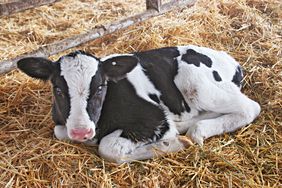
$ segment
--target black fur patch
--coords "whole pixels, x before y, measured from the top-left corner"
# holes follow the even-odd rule
[[[242,70],[240,66],[238,66],[232,80],[233,84],[234,82],[239,88],[241,86],[243,78]]]
[[[184,108],[183,103],[184,99],[182,95],[174,83],[174,79],[178,72],[178,63],[176,59],[180,54],[176,47],[168,47],[144,52],[134,53],[140,59],[140,63],[143,68],[144,72],[153,84],[157,90],[159,90],[161,94],[160,99],[168,108],[172,113],[180,115],[182,112],[186,111],[190,112],[188,104]]]
[[[26,74],[31,77],[42,80],[47,81],[52,75],[56,68],[53,63],[53,62],[47,59],[39,57],[28,57],[22,59],[17,62],[17,67]]]
[[[52,114],[52,118],[56,125],[65,125],[65,124],[70,112],[70,102],[69,89],[67,85],[67,83],[64,77],[60,75],[61,71],[60,64],[59,62],[56,62],[56,72],[55,70],[51,79],[51,82],[53,86],[53,95]]]
[[[116,81],[117,81],[125,77],[127,73],[131,72],[137,65],[139,61],[138,57],[130,55],[120,55],[122,56],[118,56],[107,59],[101,63],[102,70],[103,72],[109,80]],[[113,67],[113,62],[115,63]]]
[[[160,104],[160,100],[157,95],[153,94],[149,94],[150,99],[151,99],[155,102],[159,104]]]
[[[186,53],[187,54],[182,55],[182,56],[181,60],[187,62],[188,64],[192,64],[196,66],[196,67],[200,67],[200,65],[201,63],[210,68],[212,65],[212,60],[207,56],[203,54],[197,52],[191,49],[188,49]]]
[[[191,110],[191,109],[188,104],[187,104],[185,100],[183,100],[184,104],[184,106],[187,112],[190,112]]]
[[[148,141],[156,139],[160,139],[169,129],[168,124],[165,113],[160,107],[153,104],[143,99],[137,95],[135,89],[127,79],[123,79],[116,83],[112,82],[108,82],[108,88],[105,100],[103,106],[101,115],[98,124],[97,136],[98,140],[118,129],[123,130],[121,136],[129,139],[135,142],[140,141]],[[160,133],[158,136],[155,132],[159,129]]]
[[[166,114],[162,108],[151,103],[138,96],[132,84],[126,79],[126,78],[120,80],[117,82],[109,81],[107,93],[103,106],[100,118],[97,124],[97,136],[98,140],[118,129],[123,131],[121,135],[122,137],[127,138],[135,142],[140,141],[156,141],[161,138],[169,129],[169,125]],[[180,114],[185,111],[190,112],[191,109],[185,101],[182,95],[174,83],[174,79],[178,72],[178,63],[176,59],[180,54],[177,48],[173,47],[166,48],[134,53],[135,56],[139,58],[139,63],[142,67],[146,75],[155,87],[162,95],[159,97],[153,94],[149,94],[149,97],[154,101],[158,103],[163,102],[173,114]]]
[[[213,72],[213,76],[215,80],[219,82],[223,80],[222,79],[218,73],[217,71],[213,71],[212,74]]]

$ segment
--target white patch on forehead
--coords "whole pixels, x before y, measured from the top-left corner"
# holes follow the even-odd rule
[[[89,96],[90,90],[90,86],[92,78],[97,72],[99,62],[94,58],[90,56],[83,54],[78,54],[74,57],[67,56],[63,57],[60,62],[61,68],[61,76],[63,76],[68,86],[70,99],[70,114],[67,120],[66,125],[68,129],[68,135],[71,129],[76,128],[94,128],[95,131],[95,124],[91,121],[86,109],[87,107],[87,100]]]
[[[134,87],[138,96],[156,105],[159,105],[149,97],[149,94],[154,94],[160,97],[161,93],[157,90],[153,84],[145,74],[142,69],[141,65],[138,64],[132,71],[127,74],[127,78],[131,83]]]
[[[61,68],[61,74],[65,79],[68,85],[70,91],[72,91],[76,93],[81,93],[85,94],[88,92],[91,80],[94,75],[95,75],[98,68],[98,64],[99,62],[94,58],[93,57],[82,54],[78,54],[74,57],[73,57],[64,56],[60,62]]]

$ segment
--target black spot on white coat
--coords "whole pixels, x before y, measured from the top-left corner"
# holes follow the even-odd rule
[[[218,73],[217,71],[213,71],[212,74],[213,72],[213,76],[215,80],[219,82],[223,80],[222,79]]]
[[[238,86],[239,88],[241,86],[243,78],[243,74],[242,70],[240,66],[237,66],[236,71],[233,77],[232,82]]]
[[[212,65],[212,60],[207,56],[203,54],[199,53],[194,50],[190,49],[188,49],[186,53],[182,56],[181,60],[187,62],[188,64],[192,64],[196,66],[196,67],[200,67],[200,65],[201,63],[210,68]]]

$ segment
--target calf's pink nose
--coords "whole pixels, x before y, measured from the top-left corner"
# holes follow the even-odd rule
[[[86,129],[88,128],[75,128],[77,129],[72,129],[71,132],[72,139],[80,141],[84,141],[84,140],[92,138],[92,137],[94,133],[93,129],[90,128]]]

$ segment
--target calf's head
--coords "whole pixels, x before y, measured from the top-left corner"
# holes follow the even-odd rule
[[[50,80],[53,87],[53,104],[52,113],[53,119],[56,124],[65,125],[67,128],[67,133],[69,138],[76,141],[83,142],[92,139],[95,135],[96,125],[99,119],[107,90],[107,82],[110,80],[117,81],[121,79],[137,65],[138,59],[134,56],[130,54],[126,55],[114,55],[100,59],[80,51],[76,51],[60,58],[58,61],[53,62],[47,59],[39,57],[30,57],[19,60],[17,64],[19,69],[31,77],[45,81]]]

